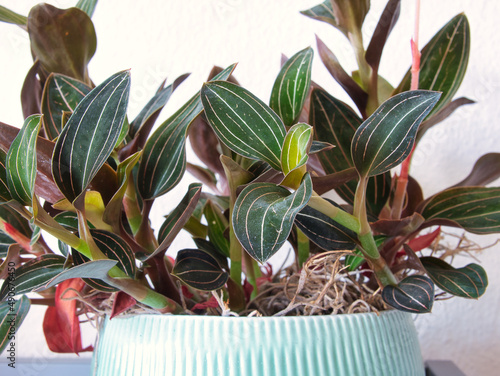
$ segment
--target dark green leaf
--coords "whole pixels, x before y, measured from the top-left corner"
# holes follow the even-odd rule
[[[245,89],[229,82],[210,82],[203,86],[201,95],[205,113],[210,124],[221,141],[233,151],[247,158],[265,161],[277,170],[281,170],[280,155],[286,132],[285,127],[280,118],[262,101]]]
[[[441,110],[446,104],[450,102],[461,84],[467,67],[470,49],[470,32],[468,20],[464,14],[459,14],[447,23],[427,44],[421,51],[421,55],[419,79],[419,88],[427,90],[440,91],[443,95],[430,114],[434,114]],[[411,81],[411,68],[410,68],[395,92],[402,92],[410,89]]]
[[[36,60],[26,75],[21,91],[21,103],[24,119],[32,115],[39,114],[41,113],[40,103],[42,91],[41,83],[39,77],[41,74],[41,69],[39,60]]]
[[[0,204],[0,224],[7,223],[14,227],[18,231],[24,236],[29,239],[31,238],[32,234],[32,230],[30,226],[29,221],[23,217],[15,210],[11,206],[7,204]],[[0,227],[3,231],[2,225]]]
[[[484,186],[494,181],[500,177],[500,153],[489,153],[482,156],[477,160],[468,176],[463,180],[455,185],[454,187],[477,186]]]
[[[60,273],[46,284],[45,287],[46,288],[52,287],[65,280],[73,278],[89,278],[104,279],[108,278],[108,271],[118,263],[114,260],[96,260],[94,261],[90,261],[80,265],[75,266]]]
[[[332,149],[335,146],[327,142],[317,141],[313,140],[309,151],[309,154],[315,154]]]
[[[292,56],[282,67],[276,79],[271,93],[270,106],[280,117],[286,126],[290,126],[295,123],[301,112],[309,90],[311,82],[311,75],[313,52],[312,48],[308,47]]]
[[[87,65],[94,54],[96,49],[96,36],[93,24],[88,15],[78,8],[60,9],[47,4],[40,4],[33,7],[28,16],[28,30],[33,54],[39,59],[44,69],[49,73],[61,73],[90,84]]]
[[[199,92],[182,107],[156,130],[145,145],[143,152],[143,157],[140,163],[137,182],[139,191],[143,199],[151,199],[163,195],[176,186],[185,171],[186,165],[186,149],[185,151],[186,137],[189,126],[193,121],[203,110]],[[228,78],[236,65],[231,65],[213,78],[217,80],[223,80]]]
[[[331,24],[332,26],[337,27],[337,22],[333,13],[331,0],[327,0],[322,3],[311,8],[300,12],[301,13],[313,19],[325,22]]]
[[[135,278],[136,268],[134,255],[129,245],[120,237],[110,232],[102,230],[91,230],[92,236],[96,244],[103,254],[111,260],[116,260],[116,266],[124,272],[131,278]],[[84,278],[84,281],[90,286],[100,291],[113,292],[118,290],[100,279],[90,278]],[[76,265],[82,265],[89,262],[87,258],[76,251],[72,251],[73,258]]]
[[[234,231],[238,239],[247,252],[256,260],[263,263],[279,250],[290,234],[294,220],[298,212],[304,208],[312,195],[312,184],[309,174],[306,174],[300,187],[293,193],[282,187],[271,183],[256,183],[248,185],[239,195],[235,204],[232,218]]]
[[[2,150],[0,148],[0,202],[7,202],[11,200],[12,198],[9,191],[7,178],[6,167],[6,153]]]
[[[429,198],[420,205],[416,210],[425,218],[427,222],[443,220],[451,221],[470,232],[478,234],[487,234],[500,232],[500,188],[470,187],[458,187],[445,190]]]
[[[0,258],[5,258],[7,255],[10,246],[16,242],[12,239],[6,234],[2,232],[0,232]]]
[[[52,163],[52,169],[55,182],[68,200],[72,202],[84,191],[106,161],[113,150],[120,133],[125,117],[130,85],[130,73],[126,71],[115,74],[93,90],[79,103],[56,142]]]
[[[61,74],[51,74],[47,79],[43,90],[41,107],[44,115],[44,127],[47,137],[51,140],[57,139],[64,126],[63,119],[63,115],[67,113],[71,114],[74,110],[79,102],[90,92],[91,88],[83,82]]]
[[[0,354],[6,349],[12,341],[12,337],[10,336],[15,334],[21,325],[27,315],[30,308],[30,299],[24,295],[19,300],[15,301],[0,302]],[[5,356],[10,356],[7,349]]]
[[[8,279],[5,280],[0,290],[0,300],[4,300],[8,295],[9,291],[9,286],[15,286],[15,295],[23,294],[34,291],[46,285],[47,282],[63,271],[66,259],[62,256],[51,254],[44,254],[19,266],[16,270],[15,275],[15,280],[14,284],[10,284]]]
[[[3,6],[0,6],[0,21],[3,22],[14,24],[21,26],[26,26],[27,22],[27,18],[8,9]],[[1,347],[0,349],[0,354],[1,352]]]
[[[227,256],[222,253],[214,244],[209,241],[202,238],[197,237],[193,237],[193,241],[195,242],[197,248],[209,254],[216,259],[220,266],[224,269],[229,270],[228,260]]]
[[[38,133],[41,123],[41,115],[32,115],[25,120],[23,126],[10,147],[6,157],[6,165],[7,181],[12,198],[24,205],[31,205],[32,200],[35,187],[35,182],[37,167],[36,145]]]
[[[222,288],[226,283],[229,276],[227,272],[223,271],[216,259],[209,254],[201,250],[195,249],[185,249],[178,252],[172,274],[188,285],[196,289],[206,291],[212,291]]]
[[[229,257],[229,240],[224,236],[225,232],[229,226],[229,221],[224,215],[224,214],[213,202],[209,200],[205,206],[204,210],[204,214],[207,221],[208,231],[208,236],[210,240],[221,253],[228,257]]]
[[[427,276],[415,275],[404,278],[397,286],[387,285],[382,291],[382,296],[385,302],[394,308],[398,310],[413,313],[426,313],[431,311],[434,299],[434,284]]]
[[[314,209],[306,205],[297,215],[295,219],[295,223],[300,230],[313,242],[321,248],[325,250],[353,250],[358,239],[355,233],[334,221],[329,217]],[[328,200],[333,204],[336,205],[332,201]]]
[[[421,122],[434,106],[440,97],[439,93],[421,90],[416,90],[395,95],[383,103],[357,130],[352,140],[351,153],[354,163],[361,176],[373,176],[381,174],[400,164],[410,153],[414,144],[416,133]]]
[[[472,299],[476,299],[483,295],[488,284],[488,280],[485,270],[479,265],[472,263],[464,267],[455,269],[443,260],[433,257],[421,257],[420,260],[434,283],[443,290],[453,295]]]
[[[86,13],[91,18],[95,10],[97,3],[98,0],[79,0],[75,7],[80,9]]]
[[[202,189],[202,185],[198,183],[194,183],[189,186],[188,191],[178,205],[166,218],[159,231],[158,240],[160,243],[159,247],[150,255],[148,255],[148,258],[154,257],[158,253],[166,251],[175,239],[193,213],[199,200]]]

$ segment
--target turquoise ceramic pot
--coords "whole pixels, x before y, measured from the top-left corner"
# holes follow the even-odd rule
[[[412,315],[396,311],[388,311],[379,316],[373,313],[330,316],[292,317],[219,317],[144,315],[105,320],[94,356],[95,374],[103,376],[123,375],[138,376],[172,375],[179,376],[309,376],[396,376],[425,375],[424,367]]]

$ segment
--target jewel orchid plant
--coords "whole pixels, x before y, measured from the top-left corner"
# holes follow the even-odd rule
[[[458,227],[477,234],[499,232],[499,189],[484,187],[498,177],[498,154],[484,155],[464,181],[425,199],[418,183],[408,173],[413,150],[427,130],[471,100],[453,99],[467,67],[470,39],[467,18],[461,13],[444,26],[420,52],[414,47],[414,65],[395,89],[377,73],[384,44],[399,16],[400,1],[389,0],[366,51],[363,46],[361,28],[370,4],[368,0],[329,0],[302,13],[332,25],[346,35],[352,45],[360,69],[349,76],[331,51],[318,39],[318,53],[331,74],[349,94],[358,111],[338,100],[311,80],[313,48],[307,48],[286,59],[272,89],[269,104],[239,85],[232,75],[235,66],[214,70],[200,91],[163,123],[154,125],[160,112],[185,75],[160,88],[135,119],[128,121],[127,105],[130,88],[130,71],[118,72],[96,86],[90,78],[87,66],[96,49],[96,37],[91,18],[96,2],[81,0],[75,8],[62,10],[46,4],[36,5],[26,18],[0,7],[0,19],[23,27],[29,34],[34,61],[23,85],[22,100],[25,121],[21,129],[0,123],[0,237],[0,278],[4,280],[0,292],[0,352],[7,346],[10,327],[6,315],[13,313],[18,328],[32,304],[48,304],[43,327],[51,350],[62,352],[84,352],[80,337],[79,318],[106,311],[111,317],[128,312],[218,314],[245,314],[270,283],[290,275],[298,275],[318,255],[340,252],[338,278],[353,279],[377,292],[389,307],[416,313],[431,311],[436,285],[444,293],[477,299],[487,288],[486,272],[477,263],[456,269],[439,256],[426,250],[439,240],[440,226]],[[156,233],[149,222],[154,200],[169,193],[182,179],[187,169],[203,183],[194,183]],[[296,257],[290,269],[273,274],[265,263],[288,241]],[[180,250],[172,260],[166,253],[182,228],[192,234],[196,246]],[[186,140],[206,166],[197,166],[186,161]],[[51,249],[43,237],[48,233],[58,240],[58,249]],[[324,195],[334,189],[343,201],[336,203]],[[332,313],[329,307],[318,313]]]

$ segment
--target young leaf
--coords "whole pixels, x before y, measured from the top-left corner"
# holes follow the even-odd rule
[[[419,90],[402,93],[392,97],[383,103],[357,130],[353,138],[351,146],[351,153],[355,166],[361,176],[373,176],[381,174],[400,164],[410,153],[414,144],[416,133],[420,124],[439,99],[441,93]]]
[[[6,157],[6,165],[7,181],[12,198],[24,205],[31,205],[35,187],[35,182],[37,167],[36,144],[37,138],[41,123],[41,115],[32,115],[25,120],[23,126],[10,147]]]
[[[224,214],[213,202],[209,200],[205,206],[204,210],[204,214],[207,221],[208,231],[208,235],[209,239],[215,246],[219,251],[227,257],[229,257],[229,247],[230,249],[229,240],[224,236],[225,230],[229,227],[229,223],[228,219],[224,215]]]
[[[293,170],[306,164],[308,159],[308,153],[312,140],[312,128],[310,125],[303,123],[299,123],[290,128],[286,135],[283,145],[283,148],[281,154],[281,169],[285,177]]]
[[[64,126],[63,119],[63,113],[72,113],[78,104],[91,90],[89,86],[82,82],[67,76],[53,73],[48,77],[43,90],[41,106],[44,117],[44,127],[47,137],[51,140],[57,139]]]
[[[397,286],[387,285],[382,291],[382,297],[387,304],[398,310],[413,313],[426,313],[431,311],[434,299],[434,284],[427,276],[415,275],[404,278]]]
[[[16,333],[27,315],[30,308],[30,299],[24,295],[21,298],[13,303],[8,301],[0,303],[0,354],[7,348],[12,341],[10,336]],[[15,332],[11,332],[12,328],[14,328]]]
[[[210,124],[221,141],[233,151],[247,158],[266,161],[276,170],[282,169],[280,159],[282,146],[285,138],[285,127],[280,118],[262,101],[245,89],[229,82],[209,82],[203,86],[201,94],[204,110]]]
[[[472,299],[476,299],[483,295],[488,284],[488,280],[485,270],[480,266],[473,263],[461,268],[454,268],[443,260],[433,257],[421,257],[420,260],[434,283],[443,290],[453,295]]]
[[[270,106],[280,117],[286,126],[290,126],[294,124],[301,112],[308,93],[310,88],[313,50],[309,47],[293,55],[283,66],[274,83],[270,100]]]
[[[479,186],[484,186],[494,181],[500,177],[500,153],[489,153],[482,156],[477,160],[468,176],[463,180],[455,185],[454,187]]]
[[[301,185],[293,194],[283,187],[270,183],[256,183],[248,185],[240,194],[236,201],[232,218],[234,231],[239,241],[251,257],[262,263],[266,261],[279,250],[290,234],[294,220],[298,212],[304,208],[312,195],[312,184],[309,174],[306,174]]]
[[[3,6],[0,5],[0,22],[4,22],[13,24],[25,27],[27,23],[27,18],[8,9]],[[0,352],[1,354],[1,349]]]
[[[49,4],[40,4],[33,7],[29,13],[27,25],[33,54],[39,59],[43,68],[49,73],[53,72],[60,73],[90,84],[87,66],[96,49],[96,36],[94,27],[92,22],[86,13],[77,8],[59,9]]]
[[[63,271],[66,259],[62,256],[51,254],[44,254],[21,265],[16,269],[15,280],[15,294],[18,295],[34,291],[39,288],[44,286],[51,279]],[[0,289],[0,300],[4,300],[7,297],[10,290],[9,286],[12,285],[7,278]]]
[[[332,8],[332,4],[331,0],[327,0],[322,3],[311,8],[300,12],[301,13],[313,19],[325,22],[330,24],[335,27],[337,27],[337,22],[334,15]]]
[[[461,227],[470,232],[477,234],[483,234],[496,233],[500,232],[500,188],[470,187],[458,187],[445,190],[431,197],[422,203],[416,210],[422,214],[428,224],[442,220],[451,221]]]
[[[212,291],[222,288],[226,283],[229,277],[228,273],[223,271],[216,259],[204,251],[197,249],[185,249],[178,252],[172,274],[178,278],[187,285],[199,290],[206,291]]]
[[[470,47],[470,32],[468,20],[464,14],[459,14],[447,23],[427,44],[421,51],[420,69],[419,78],[419,88],[427,90],[439,91],[443,93],[442,97],[430,113],[431,115],[436,113],[449,103],[457,91],[464,77],[468,62]],[[411,79],[411,68],[410,68],[395,92],[399,93],[410,89]]]
[[[128,70],[113,75],[89,93],[77,106],[57,140],[52,160],[52,168],[54,180],[67,199],[72,202],[84,191],[106,161],[113,150],[122,128],[127,107],[130,87],[130,75]]]
[[[151,199],[163,195],[177,185],[185,170],[186,166],[186,152],[185,148],[186,138],[189,126],[193,121],[203,110],[199,93],[197,93],[182,107],[156,130],[145,145],[143,151],[143,157],[140,163],[137,181],[139,191],[143,199]],[[234,69],[236,65],[231,65],[213,78],[217,80],[224,80],[228,78]]]
[[[75,266],[60,273],[49,281],[45,286],[45,288],[49,288],[69,279],[76,278],[85,278],[108,279],[108,271],[117,264],[117,261],[113,260],[102,259],[102,260],[89,261],[81,265]]]

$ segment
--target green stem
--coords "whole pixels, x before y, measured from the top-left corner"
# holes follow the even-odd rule
[[[297,227],[296,229],[297,233],[297,248],[298,258],[297,256],[298,265],[299,269],[301,269],[304,263],[308,260],[310,253],[310,242],[308,237]]]

